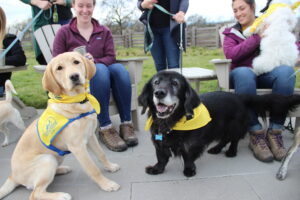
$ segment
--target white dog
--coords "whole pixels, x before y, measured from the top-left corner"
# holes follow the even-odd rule
[[[243,34],[248,38],[251,34],[263,32],[263,36],[261,40],[260,47],[260,55],[256,57],[253,61],[253,66],[254,72],[258,75],[268,72],[272,71],[276,67],[281,65],[294,66],[297,60],[298,56],[298,50],[296,44],[296,37],[292,32],[295,27],[297,22],[297,18],[295,14],[291,8],[292,3],[288,0],[272,0],[269,5],[270,5],[269,9],[280,4],[281,5],[287,5],[285,6],[279,6],[259,24],[254,32],[251,32],[251,27],[245,30]]]
[[[5,100],[1,101],[0,102],[0,132],[4,133],[5,138],[3,144],[2,142],[2,147],[7,146],[9,143],[9,139],[8,139],[10,134],[7,126],[8,122],[13,124],[22,131],[25,130],[25,126],[20,114],[18,110],[12,106],[11,102],[12,100],[12,93],[17,94],[10,80],[6,80],[5,84],[6,98]]]

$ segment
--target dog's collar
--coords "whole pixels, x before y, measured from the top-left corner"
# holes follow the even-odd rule
[[[254,23],[252,24],[250,28],[250,32],[253,33],[255,32],[257,27],[269,16],[279,8],[286,7],[290,7],[292,9],[296,9],[300,4],[300,2],[298,2],[294,3],[291,7],[289,5],[282,3],[276,3],[269,6],[269,7],[264,14],[263,14],[259,17],[255,19]]]
[[[89,92],[89,86],[88,79],[84,85],[86,92],[79,94],[75,96],[69,96],[64,94],[58,95],[56,95],[50,92],[49,93],[48,95],[50,99],[47,101],[50,103],[80,103],[82,104],[88,101],[90,102],[92,106],[95,110],[98,115],[100,112],[100,105],[96,98],[92,95]]]
[[[205,105],[201,103],[199,106],[193,109],[194,115],[192,119],[189,120],[188,121],[184,115],[172,128],[169,132],[170,132],[173,130],[178,130],[182,131],[189,130],[194,130],[202,127],[208,124],[211,120],[210,114]],[[149,130],[151,127],[153,123],[153,119],[152,116],[150,116],[147,121],[145,126],[145,130]]]

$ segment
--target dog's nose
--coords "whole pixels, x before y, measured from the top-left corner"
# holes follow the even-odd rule
[[[70,78],[73,82],[77,82],[79,79],[79,74],[72,74],[70,77]]]
[[[167,93],[166,92],[164,89],[159,89],[155,91],[154,94],[156,98],[161,99],[165,97]]]

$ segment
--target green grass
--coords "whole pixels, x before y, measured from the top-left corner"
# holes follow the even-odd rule
[[[34,52],[26,50],[27,62],[28,66],[28,70],[22,71],[14,72],[12,76],[12,81],[18,93],[19,98],[23,101],[26,105],[31,106],[38,108],[45,108],[47,101],[47,96],[45,91],[43,90],[41,82],[42,78],[42,74],[36,72],[32,67],[37,64],[34,58]],[[187,52],[183,53],[183,67],[201,67],[209,69],[213,69],[213,65],[209,63],[210,60],[216,58],[224,58],[223,54],[221,49],[207,49],[199,47],[191,47],[187,49]],[[138,86],[138,91],[140,92],[145,84],[156,72],[153,60],[149,53],[146,56],[141,48],[132,48],[128,49],[122,48],[117,48],[117,58],[140,57],[149,57],[145,62],[144,60],[143,68],[142,79]],[[218,89],[217,81],[202,81],[201,84],[201,93],[210,91],[214,91]],[[300,84],[299,78],[297,78],[297,85],[299,88]]]

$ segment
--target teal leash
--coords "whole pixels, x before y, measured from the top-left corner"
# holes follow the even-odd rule
[[[23,31],[19,33],[15,39],[3,52],[3,53],[0,54],[0,60],[4,58],[8,51],[15,45],[18,40],[21,41],[27,31],[35,20],[42,14],[44,10],[41,9],[38,13],[26,26]],[[50,7],[50,14],[51,15],[47,16],[45,14],[44,12],[44,16],[46,19],[50,19],[52,15],[52,10]]]

